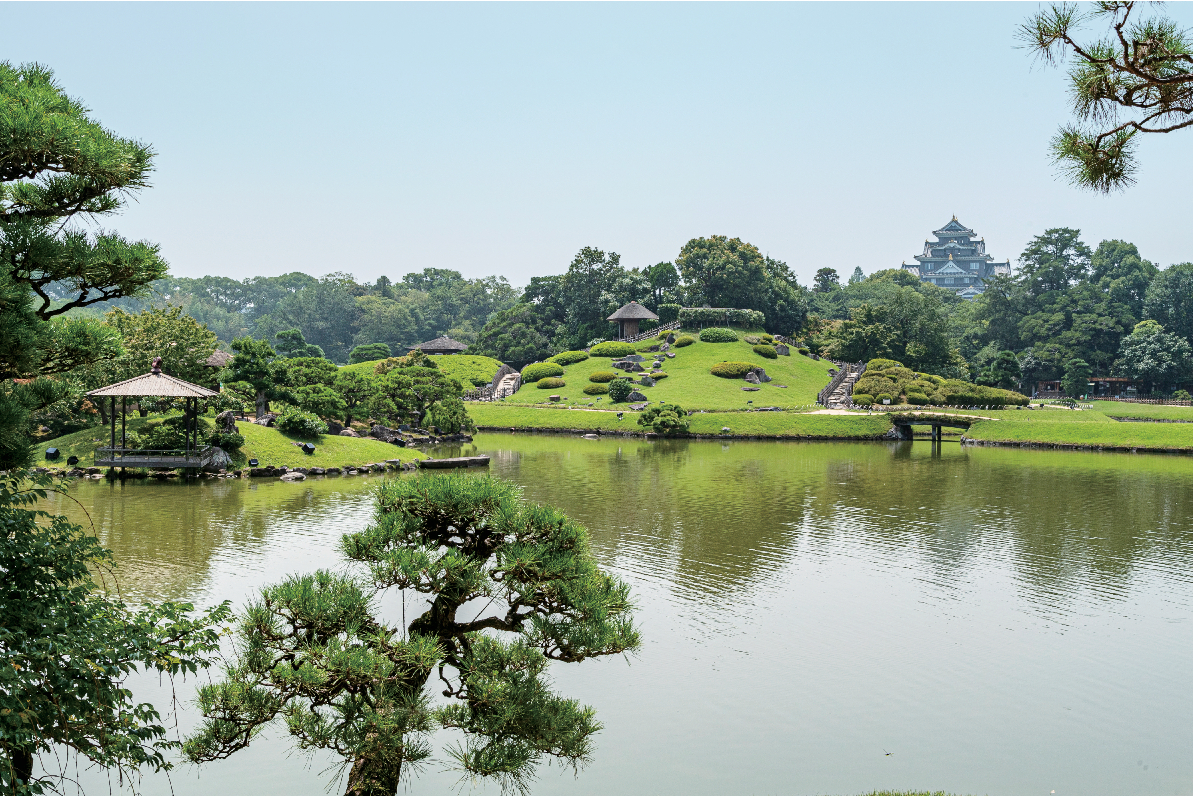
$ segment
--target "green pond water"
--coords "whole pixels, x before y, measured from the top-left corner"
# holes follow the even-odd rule
[[[959,448],[949,443],[808,443],[647,441],[489,434],[462,452],[492,455],[491,474],[521,483],[529,499],[558,505],[588,526],[600,561],[634,585],[644,642],[640,656],[555,666],[557,688],[596,707],[604,724],[593,763],[579,773],[544,766],[532,790],[539,794],[854,794],[877,788],[924,788],[971,794],[1193,794],[1193,458]],[[237,602],[288,572],[340,565],[334,550],[340,534],[368,524],[371,490],[382,476],[284,482],[261,480],[181,483],[83,482],[58,507],[75,517],[85,511],[122,566],[122,588],[130,596]],[[139,786],[145,794],[324,794],[336,773],[328,757],[305,758],[274,735],[223,762],[146,777]],[[474,788],[432,762],[405,792],[445,794]],[[116,780],[85,770],[78,775],[83,793],[124,792]],[[191,724],[192,681],[178,684],[177,725],[183,733]],[[170,693],[150,677],[134,683],[138,694],[168,708]],[[401,600],[384,603],[390,617],[401,616]],[[499,789],[481,782],[475,791],[496,794]]]

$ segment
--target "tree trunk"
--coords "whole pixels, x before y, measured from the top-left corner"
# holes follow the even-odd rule
[[[33,756],[28,750],[20,749],[15,749],[12,753],[12,760],[13,774],[15,779],[26,785],[29,783],[32,777],[33,763]]]
[[[100,399],[94,403],[101,419],[101,425],[106,426],[109,422],[107,410],[105,404],[104,399]]]
[[[258,420],[269,411],[269,404],[264,391],[258,391],[256,399],[256,416]]]
[[[345,796],[395,796],[399,784],[401,768],[400,764],[392,770],[382,766],[376,766],[367,758],[358,758],[353,765],[347,781]]]

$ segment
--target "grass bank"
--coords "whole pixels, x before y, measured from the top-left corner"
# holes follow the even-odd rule
[[[1111,418],[1128,418],[1146,420],[1161,420],[1193,422],[1193,407],[1140,404],[1135,403],[1112,401],[1096,401],[1092,404],[1095,410]]]
[[[459,380],[465,390],[489,383],[503,364],[498,360],[485,356],[462,354],[452,355],[432,355],[431,358],[441,372],[450,377]],[[379,360],[344,366],[340,369],[348,371],[356,371],[372,374]]]
[[[250,423],[237,423],[237,430],[246,438],[245,445],[233,458],[234,466],[243,466],[249,459],[257,458],[261,466],[273,465],[277,467],[333,467],[354,466],[394,459],[399,459],[405,462],[432,457],[414,449],[402,448],[372,439],[324,435],[312,441],[316,447],[315,454],[307,455],[292,443],[308,441],[288,436],[273,428],[268,428]],[[36,465],[58,468],[69,468],[65,461],[72,455],[79,456],[79,466],[93,466],[95,448],[110,441],[108,427],[96,427],[47,441],[39,442],[34,451]],[[56,447],[62,452],[58,461],[50,462],[44,461],[44,452],[47,447]],[[139,430],[150,419],[137,417],[128,419],[129,431]]]

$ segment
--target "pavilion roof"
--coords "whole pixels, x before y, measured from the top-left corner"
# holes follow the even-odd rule
[[[222,368],[228,365],[233,358],[233,354],[223,351],[217,349],[205,360],[205,364],[210,367],[217,368]]]
[[[218,396],[218,392],[185,381],[162,373],[149,373],[88,392],[87,396],[100,397],[163,397],[202,398]]]
[[[607,320],[612,321],[621,320],[640,319],[659,320],[657,315],[635,301],[631,301],[609,316]]]
[[[446,336],[442,336],[433,340],[416,345],[411,347],[411,350],[451,350],[462,351],[468,349],[467,345]]]

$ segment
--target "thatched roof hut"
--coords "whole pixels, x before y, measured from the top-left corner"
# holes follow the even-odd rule
[[[635,301],[631,301],[609,316],[607,320],[618,323],[619,329],[619,337],[623,338],[632,337],[639,333],[639,325],[641,320],[659,320],[657,315]]]

